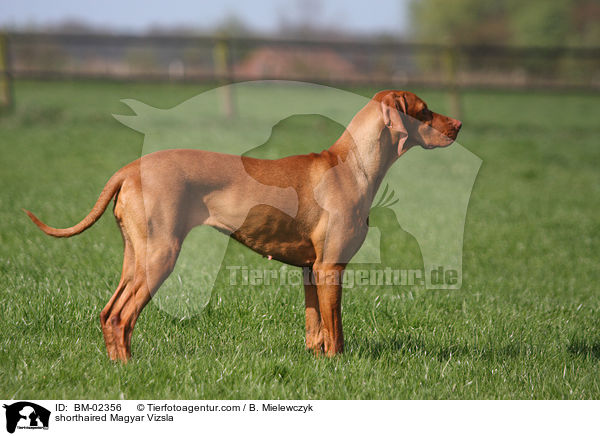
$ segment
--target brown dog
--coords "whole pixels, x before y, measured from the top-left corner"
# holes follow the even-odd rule
[[[352,120],[343,134],[329,149],[317,154],[293,156],[276,160],[262,160],[197,150],[166,150],[147,155],[122,168],[111,177],[92,210],[79,224],[65,230],[48,227],[30,212],[26,211],[35,224],[47,234],[57,237],[69,237],[84,231],[100,218],[111,199],[115,198],[114,213],[124,239],[124,260],[121,280],[114,294],[101,313],[100,318],[107,350],[111,359],[127,360],[131,357],[130,345],[133,328],[140,313],[173,269],[184,239],[192,228],[199,225],[208,225],[228,234],[256,252],[289,264],[305,268],[313,280],[305,283],[306,323],[306,348],[332,356],[343,351],[343,340],[341,314],[341,279],[344,268],[363,243],[368,229],[367,220],[371,205],[382,179],[392,164],[412,146],[419,145],[428,148],[449,146],[456,138],[462,122],[430,111],[422,100],[409,91],[381,91]]]

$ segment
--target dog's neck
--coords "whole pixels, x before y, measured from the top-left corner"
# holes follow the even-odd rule
[[[378,103],[372,101],[353,118],[340,138],[330,147],[328,151],[338,156],[339,159],[349,166],[356,178],[359,193],[371,204],[380,185],[386,173],[399,156],[397,150],[397,146],[391,144],[392,139],[389,131],[383,122]]]

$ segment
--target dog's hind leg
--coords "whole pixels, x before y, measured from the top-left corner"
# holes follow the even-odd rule
[[[181,246],[180,238],[175,237],[175,225],[167,220],[155,219],[150,222],[146,216],[140,181],[133,179],[125,182],[115,205],[115,215],[120,226],[124,242],[124,261],[122,277],[117,289],[101,314],[101,322],[108,353],[111,359],[127,361],[131,355],[131,338],[134,326],[140,313],[173,269]]]
[[[165,280],[173,270],[182,244],[174,238],[161,237],[160,239],[151,239],[145,244],[147,248],[139,256],[136,248],[135,272],[134,278],[125,288],[124,292],[120,295],[112,308],[109,320],[112,330],[113,337],[115,341],[118,359],[126,361],[131,357],[131,339],[134,327],[140,313]]]
[[[100,320],[106,348],[110,358],[114,360],[118,358],[117,348],[112,327],[108,321],[108,319],[114,304],[121,295],[129,283],[133,280],[135,269],[135,258],[132,244],[124,228],[120,224],[124,245],[124,253],[123,266],[121,278],[116,290],[100,314]]]
[[[152,190],[152,184],[142,193],[141,180],[131,178],[124,183],[115,206],[115,215],[121,227],[125,245],[125,258],[122,279],[117,290],[101,314],[102,325],[108,352],[111,359],[127,361],[131,355],[131,338],[135,324],[141,312],[173,270],[184,238],[189,230],[187,221],[177,219],[181,216],[173,212],[168,203],[162,201],[160,195]]]

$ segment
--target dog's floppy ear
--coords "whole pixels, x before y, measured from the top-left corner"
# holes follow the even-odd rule
[[[381,109],[385,125],[391,130],[399,134],[398,150],[398,154],[401,154],[405,142],[408,136],[408,132],[406,128],[401,114],[406,114],[406,101],[404,96],[398,96],[394,93],[390,92],[381,100]]]

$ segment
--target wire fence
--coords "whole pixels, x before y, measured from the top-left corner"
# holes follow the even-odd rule
[[[395,41],[363,40],[328,41],[254,38],[229,38],[185,36],[150,36],[74,34],[12,33],[0,38],[0,80],[6,83],[12,78],[66,79],[95,78],[130,80],[206,81],[225,82],[264,79],[298,80],[337,85],[381,85],[397,87],[418,86],[444,88],[455,90],[468,88],[529,89],[574,89],[590,91],[600,91],[600,48],[579,48],[557,47],[547,48],[488,46],[446,46],[404,43]]]

